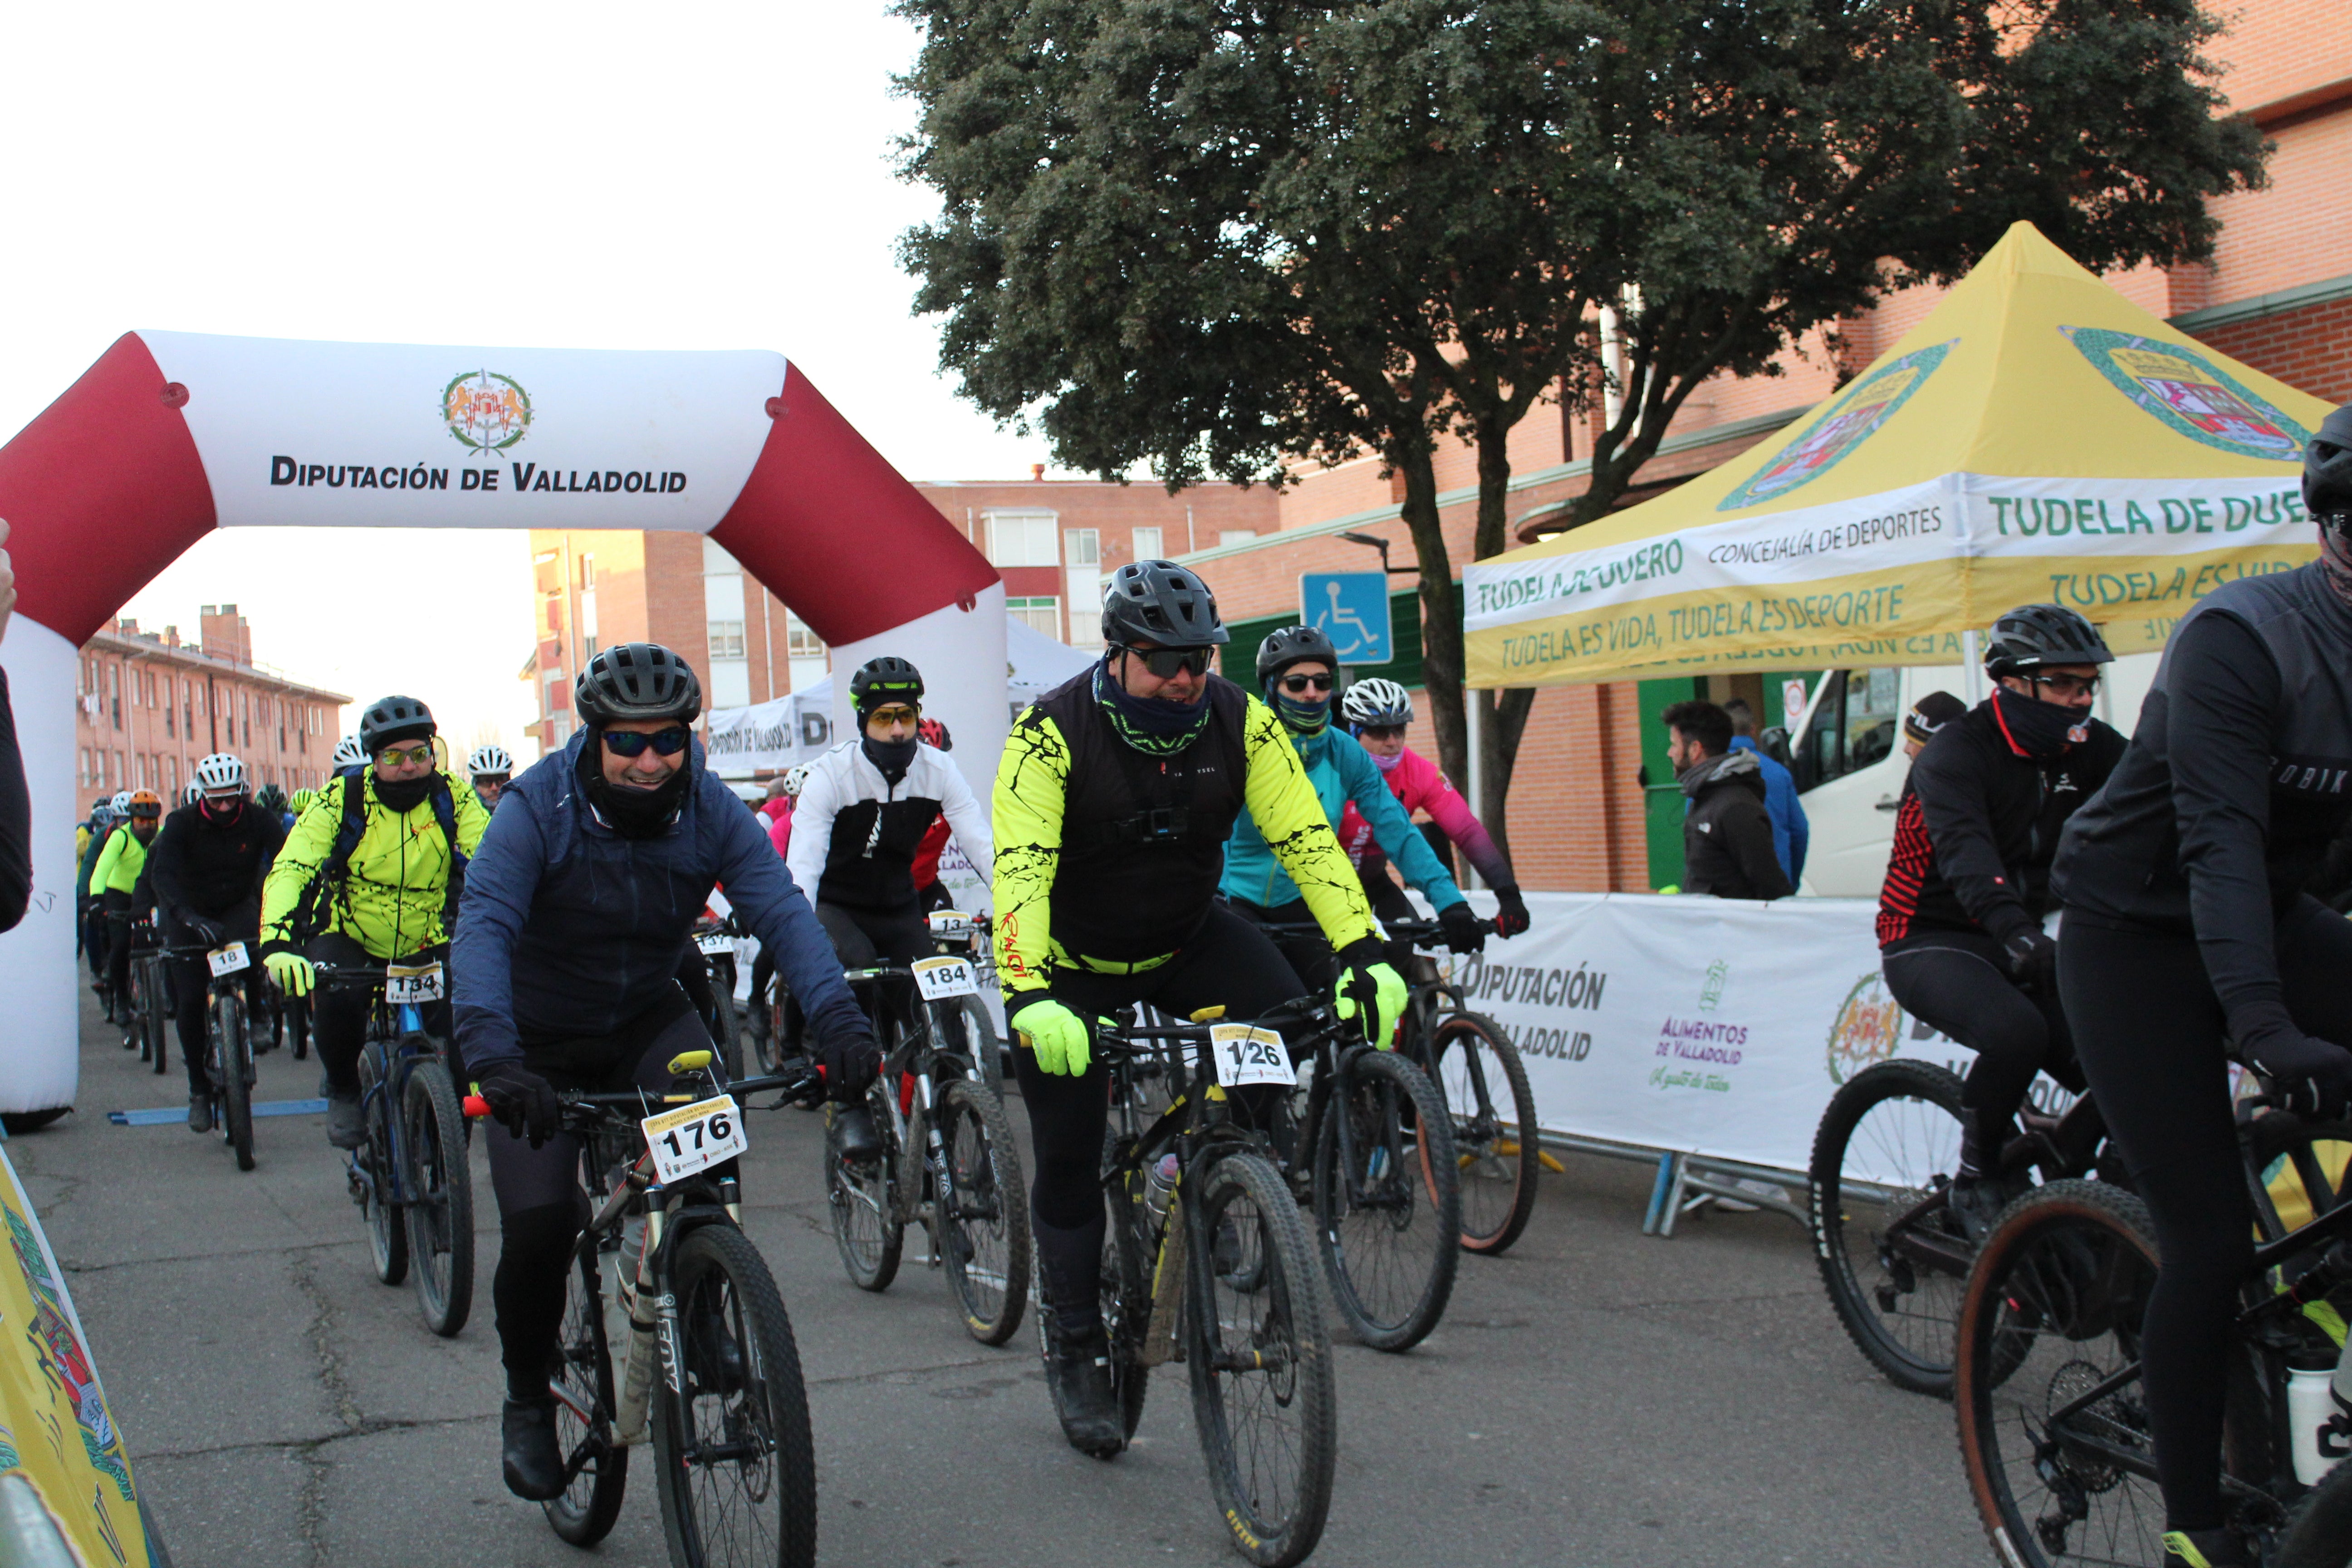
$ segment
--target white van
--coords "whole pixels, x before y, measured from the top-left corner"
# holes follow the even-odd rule
[[[1820,678],[1789,744],[1789,758],[1809,822],[1810,838],[1801,895],[1876,899],[1886,870],[1896,810],[1909,763],[1901,744],[1900,719],[1920,697],[1941,689],[1972,705],[1989,689],[1981,673],[1949,666],[1832,669]],[[2123,656],[2105,668],[2094,712],[2129,736],[2158,666],[2158,653]]]

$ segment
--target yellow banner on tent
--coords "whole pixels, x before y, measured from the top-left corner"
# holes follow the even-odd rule
[[[2158,647],[2183,613],[2219,584],[2242,575],[2291,569],[2316,554],[2299,492],[2300,453],[2328,405],[2208,349],[2128,301],[2021,223],[1902,341],[1788,434],[1649,502],[1548,542],[1470,564],[1465,574],[1468,677],[1474,687],[1538,685],[1743,667],[1954,662],[1958,637],[2021,602],[2064,603],[2103,626],[2118,653]]]

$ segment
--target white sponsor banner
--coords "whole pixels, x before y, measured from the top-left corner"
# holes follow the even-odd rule
[[[767,351],[641,352],[347,343],[140,331],[170,384],[185,391],[182,409],[206,471],[221,525],[447,526],[709,531],[726,513],[751,472],[772,424],[766,404],[783,390],[785,359]]]
[[[1972,552],[1980,556],[2143,554],[2186,555],[2247,545],[2277,544],[2309,546],[2298,476],[2291,470],[2280,477],[2153,479],[2017,479],[1969,474],[1958,476],[1964,493],[1963,513]]]
[[[723,777],[745,778],[756,772],[777,772],[814,758],[833,744],[830,680],[818,688],[743,708],[715,710],[706,715],[705,746],[709,762]]]

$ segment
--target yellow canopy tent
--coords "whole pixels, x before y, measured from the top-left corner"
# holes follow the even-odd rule
[[[2157,648],[2189,605],[2231,577],[2297,566],[2316,554],[2298,492],[2301,450],[2328,405],[2209,350],[2126,300],[2021,222],[1910,333],[1788,434],[1653,500],[1552,540],[1470,564],[1465,579],[1469,683],[1481,687],[1539,685],[1741,668],[1958,663],[1963,635],[2014,604],[2055,600],[2102,624],[2118,653]]]

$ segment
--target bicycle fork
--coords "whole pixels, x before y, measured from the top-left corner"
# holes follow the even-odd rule
[[[621,1301],[629,1325],[614,1419],[614,1445],[625,1447],[647,1440],[654,1361],[658,1353],[666,1384],[674,1390],[679,1385],[680,1350],[677,1342],[677,1317],[674,1294],[656,1290],[654,1268],[666,1228],[666,1205],[658,1201],[659,1188],[651,1188],[633,1279],[625,1281]]]

